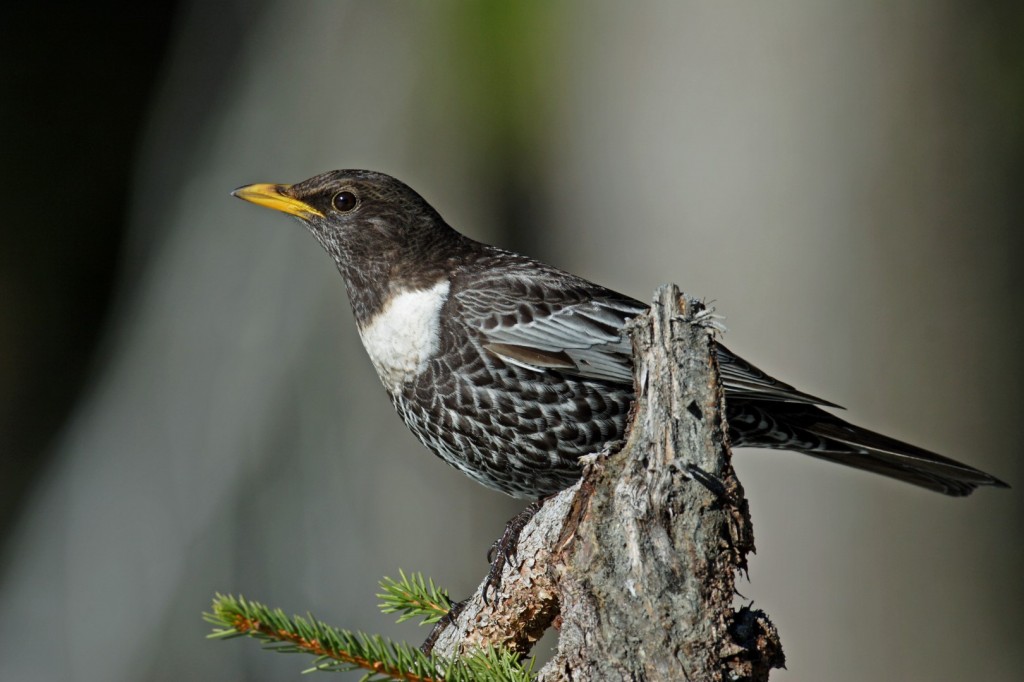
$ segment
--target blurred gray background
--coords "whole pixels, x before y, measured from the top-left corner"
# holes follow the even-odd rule
[[[425,452],[400,424],[366,361],[334,265],[296,223],[229,198],[230,189],[249,182],[293,182],[332,168],[372,168],[399,176],[425,195],[454,226],[479,239],[518,249],[645,300],[665,281],[716,301],[731,348],[801,388],[844,404],[857,422],[976,464],[1016,486],[959,501],[787,453],[739,450],[736,464],[750,498],[759,550],[742,593],[773,616],[790,662],[776,681],[1014,679],[1021,659],[1022,551],[1021,225],[1024,172],[1024,10],[1014,2],[556,3],[155,1],[131,10],[73,6],[5,9],[0,138],[6,214],[0,236],[0,680],[297,680],[306,660],[260,652],[252,642],[208,643],[201,615],[215,591],[241,592],[296,613],[311,609],[328,622],[419,642],[424,634],[376,612],[376,581],[401,569],[424,571],[461,599],[483,577],[486,548],[520,505],[479,487]]]

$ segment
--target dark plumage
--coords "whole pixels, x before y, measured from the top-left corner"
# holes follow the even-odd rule
[[[253,185],[236,190],[235,196],[297,216],[333,258],[342,274],[363,342],[399,414],[420,441],[440,457],[482,484],[517,497],[540,498],[573,484],[580,474],[578,459],[622,438],[633,395],[630,342],[621,335],[622,325],[648,307],[638,301],[532,259],[471,240],[452,229],[424,199],[397,179],[370,171],[350,170],[325,173],[295,185]],[[967,495],[979,485],[1006,486],[993,476],[947,458],[850,424],[818,407],[830,405],[775,379],[718,345],[731,439],[734,445],[792,450],[899,479],[950,495]]]

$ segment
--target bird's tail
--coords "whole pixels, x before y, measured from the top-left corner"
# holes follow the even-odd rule
[[[1009,487],[1006,483],[980,470],[932,452],[851,424],[832,414],[812,405],[751,400],[729,403],[727,412],[731,438],[735,446],[744,446],[793,450],[818,458],[887,476],[952,496],[966,496],[979,486]]]

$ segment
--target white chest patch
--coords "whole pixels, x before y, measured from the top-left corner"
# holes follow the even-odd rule
[[[404,383],[413,379],[425,368],[428,361],[437,351],[439,342],[440,311],[448,296],[450,285],[446,279],[428,289],[404,293],[396,296],[386,303],[383,309],[358,331],[372,363],[385,386],[392,391],[398,391]]]

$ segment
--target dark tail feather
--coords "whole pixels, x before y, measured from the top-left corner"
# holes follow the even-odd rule
[[[736,401],[728,405],[728,417],[732,439],[735,445],[794,450],[818,458],[887,476],[952,496],[966,496],[979,486],[1009,487],[1006,483],[978,469],[926,450],[851,424],[817,407],[799,404],[755,401]]]

